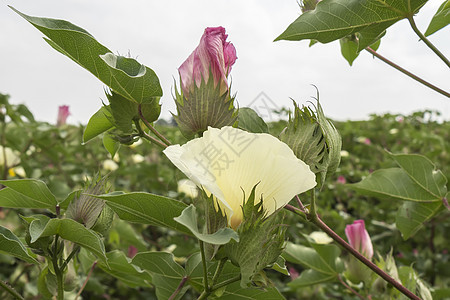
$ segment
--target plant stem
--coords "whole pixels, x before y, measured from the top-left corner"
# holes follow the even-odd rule
[[[14,297],[16,298],[14,299],[24,300],[24,299],[21,295],[5,282],[2,280],[0,280],[0,286],[3,288],[10,294]]]
[[[89,280],[92,273],[97,263],[97,261],[94,261],[94,262],[82,286],[75,297],[75,300],[79,299],[77,298],[79,297],[86,286],[88,281]]]
[[[216,271],[213,277],[212,282],[213,287],[216,283],[222,271],[227,260],[225,257],[224,259],[220,260],[216,269]]]
[[[138,105],[138,109],[139,117],[150,130],[151,131],[163,142],[167,145],[171,145],[170,141],[167,139],[160,133],[147,121],[143,115],[141,108],[141,105]]]
[[[55,238],[54,244],[54,248],[52,258],[53,267],[57,281],[57,299],[59,300],[63,300],[64,298],[64,289],[63,274],[58,264],[58,241],[59,235],[56,235]]]
[[[197,300],[200,300],[207,299],[207,298],[211,293],[212,292],[218,289],[223,287],[240,280],[241,278],[241,276],[239,274],[238,276],[231,278],[220,283],[211,287],[210,291],[207,292],[205,291],[204,290]]]
[[[200,249],[201,251],[201,255],[203,267],[204,286],[204,292],[205,292],[209,293],[210,291],[208,282],[208,278],[206,260],[204,246],[204,242],[199,240]]]
[[[447,97],[450,97],[450,93],[447,92],[428,82],[408,71],[396,64],[386,58],[378,53],[376,51],[369,47],[365,48],[365,50],[369,52],[373,55],[392,67],[403,73],[408,76],[417,81],[430,88],[443,95]]]
[[[64,261],[60,268],[62,272],[65,268],[70,261],[76,253],[80,250],[80,246],[79,245],[75,245],[72,251]]]
[[[151,136],[144,132],[141,127],[138,120],[134,120],[135,125],[137,129],[140,134],[141,137],[146,139],[151,142],[154,143],[163,148],[167,148],[167,145]]]
[[[363,300],[367,299],[365,298],[357,292],[346,283],[345,282],[340,275],[338,275],[338,279],[341,283],[343,285],[350,291],[354,294],[359,298]]]
[[[186,276],[184,276],[181,281],[178,287],[177,288],[173,293],[168,299],[168,300],[172,300],[176,298],[176,297],[180,292],[185,284],[189,278]]]
[[[441,58],[444,62],[450,69],[450,61],[424,36],[419,30],[416,25],[414,20],[413,15],[411,15],[407,18],[413,30],[426,45],[440,58]]]
[[[410,291],[400,283],[365,257],[356,250],[344,240],[331,229],[316,215],[311,217],[311,222],[315,224],[325,232],[339,244],[364,264],[381,277],[392,285],[398,290],[405,295],[411,299],[416,300],[420,300],[420,298]]]

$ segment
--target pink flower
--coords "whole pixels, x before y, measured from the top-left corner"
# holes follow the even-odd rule
[[[203,78],[206,83],[209,79],[210,71],[214,79],[214,85],[220,84],[220,91],[223,93],[228,90],[228,85],[227,78],[232,66],[236,60],[236,51],[232,43],[226,41],[227,36],[223,27],[210,27],[206,28],[198,46],[187,59],[178,69],[180,75],[183,92],[186,96],[193,87],[194,82],[199,88]]]
[[[63,106],[59,106],[57,120],[57,126],[65,125],[67,119],[70,114],[69,110],[69,106],[65,105],[61,105]]]
[[[371,145],[371,140],[368,138],[367,137],[364,141],[364,144],[369,145]]]
[[[137,254],[138,250],[135,246],[131,245],[130,245],[128,249],[128,251],[127,256],[131,258],[132,258]]]
[[[340,175],[339,177],[338,175],[337,182],[337,183],[342,184],[346,184],[346,178],[344,176]]]
[[[370,237],[366,229],[365,230],[365,225],[364,220],[355,220],[352,225],[347,225],[345,229],[345,233],[350,245],[359,252],[367,258],[370,259],[373,257],[373,249]]]

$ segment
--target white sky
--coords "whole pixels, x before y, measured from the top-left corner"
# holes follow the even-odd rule
[[[70,105],[69,123],[86,123],[91,115],[101,107],[101,99],[105,99],[102,83],[91,74],[46,44],[38,30],[8,8],[7,4],[29,15],[67,20],[87,30],[101,43],[116,53],[125,54],[129,52],[141,62],[153,69],[159,77],[164,94],[161,100],[164,118],[170,116],[169,111],[177,112],[171,95],[174,77],[178,80],[177,69],[197,45],[205,27],[212,26],[223,26],[227,29],[228,39],[236,46],[238,58],[231,73],[233,90],[241,107],[248,106],[262,91],[279,107],[291,107],[290,97],[303,104],[317,93],[311,84],[318,86],[322,106],[329,117],[340,120],[349,119],[363,119],[372,113],[409,113],[416,110],[433,109],[441,111],[446,119],[450,119],[450,99],[419,84],[383,63],[366,52],[362,52],[351,68],[341,55],[338,41],[326,45],[318,44],[309,49],[308,42],[273,41],[300,13],[296,0],[285,1],[251,0],[242,1],[182,0],[131,0],[127,1],[109,0],[41,0],[37,1],[7,0],[0,7],[0,93],[10,94],[12,103],[26,103],[37,119],[55,123],[58,105]],[[449,69],[417,37],[410,28],[407,21],[403,20],[389,29],[382,41],[379,53],[445,90],[450,91]],[[442,1],[430,0],[415,19],[419,28],[424,31]],[[430,40],[449,58],[450,54],[449,26],[431,36]]]

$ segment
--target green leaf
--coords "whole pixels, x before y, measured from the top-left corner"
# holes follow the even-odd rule
[[[391,156],[396,162],[409,176],[412,180],[422,188],[437,198],[443,198],[447,192],[447,179],[443,173],[439,170],[436,170],[435,166],[429,159],[424,156],[416,154],[391,154]]]
[[[142,252],[144,253],[139,253],[133,258],[132,263],[137,266],[151,273],[154,285],[156,288],[156,294],[159,299],[169,299],[169,298],[177,288],[180,282],[186,274],[185,270],[178,264],[174,260],[173,254],[165,252]],[[185,286],[176,299],[180,299],[189,286]]]
[[[272,267],[272,270],[274,270],[287,276],[290,276],[289,272],[285,264],[285,260],[281,255],[277,260]]]
[[[336,276],[340,270],[337,266],[336,262],[339,255],[340,255],[340,251],[338,247],[334,245],[321,245],[312,243],[317,249],[307,247],[300,245],[298,245],[288,242],[283,254],[283,256],[287,261],[303,265],[305,267],[310,268],[319,272],[325,274]]]
[[[438,9],[436,13],[433,17],[425,33],[425,36],[428,36],[447,26],[450,22],[450,0],[445,0]]]
[[[191,232],[184,226],[175,221],[174,218],[179,216],[187,206],[187,205],[177,200],[153,194],[139,192],[141,193],[133,193],[114,195],[109,195],[95,196],[95,197],[106,200],[108,205],[116,212],[121,219],[132,222],[162,226],[191,235]]]
[[[379,198],[404,200],[420,202],[432,202],[441,200],[425,190],[419,185],[413,181],[403,169],[397,168],[391,168],[387,169],[382,169],[374,172],[362,180],[362,181],[355,184],[348,184],[349,187],[367,195],[371,195]]]
[[[9,255],[16,257],[29,263],[38,264],[38,261],[28,254],[27,250],[23,244],[15,234],[8,229],[4,227],[0,226],[0,253],[5,253]]]
[[[327,43],[344,37],[351,34],[359,33],[359,41],[358,52],[372,44],[383,35],[386,29],[395,23],[409,15],[417,13],[422,6],[426,3],[426,0],[413,0],[409,1],[395,0],[380,1],[376,0],[323,0],[318,3],[315,10],[306,12],[299,16],[276,40],[294,40],[313,39],[323,43]]]
[[[122,95],[128,99],[137,103],[150,103],[162,96],[162,90],[159,83],[159,80],[154,71],[133,59],[115,55],[107,48],[94,39],[95,38],[85,30],[67,21],[61,20],[28,16],[11,7],[9,7],[29,22],[46,36],[45,41],[56,50],[67,56],[90,72],[113,90]]]
[[[242,288],[238,282],[227,286],[223,294],[219,299],[226,300],[259,300],[284,300],[285,298],[275,287],[271,287],[263,289],[251,288]]]
[[[112,118],[111,114],[108,109],[104,106],[102,106],[90,119],[84,131],[83,136],[83,145],[98,135],[108,130],[114,126],[109,119]]]
[[[239,237],[237,233],[233,229],[229,228],[222,228],[214,233],[210,234],[203,234],[198,231],[198,228],[196,212],[196,208],[191,204],[191,205],[184,209],[180,216],[174,218],[175,221],[188,228],[192,233],[196,237],[200,240],[207,243],[217,245],[223,245],[228,243],[232,239],[239,242]]]
[[[105,134],[103,137],[103,144],[106,150],[110,153],[112,159],[115,155],[120,148],[120,143],[112,138],[112,135],[108,134]]]
[[[44,182],[34,179],[21,179],[19,180],[2,180],[0,183],[8,187],[4,189],[0,190],[0,207],[17,208],[39,208],[48,209],[54,212],[57,204],[57,201],[55,197],[50,191]]]
[[[295,289],[309,286],[334,280],[337,276],[334,274],[321,273],[321,272],[311,269],[309,269],[302,272],[299,277],[288,283],[288,286],[293,289]]]
[[[347,60],[350,65],[351,67],[353,62],[359,55],[358,49],[358,45],[357,41],[350,37],[344,37],[339,40],[340,42],[341,53],[343,57]]]
[[[397,212],[396,219],[396,226],[400,231],[404,240],[408,239],[418,232],[423,226],[423,223],[431,219],[438,212],[443,208],[442,202],[425,203],[415,202],[411,202],[407,201],[401,206]]]
[[[244,107],[245,108],[240,108],[238,112],[238,128],[254,133],[268,133],[268,127],[266,123],[264,121],[254,110],[250,108]]]
[[[106,263],[106,258],[104,245],[99,235],[92,230],[86,228],[82,224],[70,219],[50,219],[47,223],[36,220],[30,224],[30,235],[33,229],[33,242],[39,238],[58,234],[62,238],[73,242],[85,248],[93,253],[103,261]]]
[[[108,265],[101,262],[99,264],[100,268],[107,273],[117,278],[126,284],[131,287],[149,287],[152,280],[151,276],[146,272],[131,263],[131,259],[126,257],[124,253],[120,251],[117,250],[106,253]]]

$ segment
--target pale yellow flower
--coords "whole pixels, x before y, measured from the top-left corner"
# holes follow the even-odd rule
[[[328,236],[325,232],[319,231],[314,231],[308,236],[313,239],[315,243],[320,244],[328,244],[332,242],[333,240],[332,238]]]
[[[118,164],[114,161],[110,159],[103,161],[103,169],[104,169],[108,171],[116,171],[114,170],[118,169]]]
[[[19,176],[24,178],[25,177],[27,176],[26,173],[25,169],[21,166],[17,166],[19,167],[16,167],[13,169],[15,174]]]
[[[263,198],[263,206],[267,216],[286,205],[295,196],[316,186],[315,175],[305,163],[297,158],[287,145],[269,134],[255,134],[227,126],[219,129],[209,127],[202,137],[190,141],[183,146],[177,145],[170,146],[163,151],[168,158],[189,178],[198,186],[213,194],[217,200],[219,206],[225,213],[232,228],[236,228],[242,221],[243,215],[241,207],[248,198],[252,190],[256,185],[255,203]]]
[[[6,162],[7,166],[13,166],[19,163],[20,161],[20,152],[19,152],[8,147],[4,147],[0,145],[0,166],[6,165],[5,164],[5,155],[6,157]]]
[[[195,183],[192,181],[188,179],[183,179],[178,181],[178,190],[177,188],[178,193],[183,193],[188,197],[192,198],[196,198],[198,195],[198,189]]]
[[[133,156],[132,154],[132,159],[133,163],[137,164],[141,163],[145,160],[144,156],[143,156],[139,154],[134,154]]]

